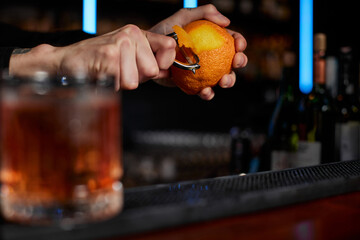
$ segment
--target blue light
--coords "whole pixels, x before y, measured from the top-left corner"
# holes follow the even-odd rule
[[[96,0],[83,0],[83,31],[92,34],[96,34],[96,14],[97,8],[96,10],[97,4]]]
[[[184,0],[184,8],[196,8],[198,6],[197,1],[198,0]]]
[[[300,0],[300,8],[299,31],[299,88],[302,93],[306,94],[310,93],[313,87],[313,0]]]

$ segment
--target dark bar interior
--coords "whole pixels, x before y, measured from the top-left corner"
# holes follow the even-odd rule
[[[314,76],[314,92],[305,95],[299,91],[299,1],[285,0],[198,0],[199,6],[211,3],[232,21],[228,28],[240,32],[248,42],[245,53],[248,58],[247,67],[235,69],[236,83],[230,88],[214,87],[215,97],[208,102],[195,95],[188,95],[178,88],[162,86],[151,80],[141,84],[136,90],[121,90],[122,146],[123,176],[121,180],[124,187],[124,207],[121,213],[109,220],[69,227],[59,226],[25,226],[0,219],[0,239],[8,240],[23,239],[129,239],[253,239],[358,239],[360,235],[360,194],[360,63],[358,26],[360,19],[355,1],[314,0],[314,19],[313,32],[326,34],[325,57],[320,57],[326,64],[326,85],[321,85]],[[40,1],[2,0],[0,4],[0,22],[11,24],[25,30],[42,32],[76,30],[82,28],[82,1]],[[103,34],[129,24],[134,24],[145,30],[178,11],[183,5],[183,1],[177,0],[102,0],[97,2],[97,34]],[[295,59],[290,68],[285,58],[289,52]],[[314,147],[313,142],[320,142],[322,149]]]

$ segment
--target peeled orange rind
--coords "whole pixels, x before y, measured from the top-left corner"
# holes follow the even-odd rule
[[[184,29],[177,25],[176,25],[172,27],[174,31],[177,35],[178,39],[178,43],[179,47],[183,47],[191,48],[194,52],[195,46],[194,48],[194,44],[190,36]]]
[[[175,84],[186,93],[191,95],[199,93],[203,88],[215,86],[222,77],[223,75],[231,73],[233,58],[235,54],[235,48],[234,39],[232,35],[228,33],[226,29],[214,23],[207,20],[198,20],[188,24],[182,28],[178,26],[174,26],[173,28],[178,37],[178,43],[179,47],[185,46],[192,49],[195,54],[199,57],[201,66],[194,75],[191,71],[184,70],[173,66],[171,68],[172,79]],[[180,62],[187,62],[179,49],[177,49],[176,60]]]

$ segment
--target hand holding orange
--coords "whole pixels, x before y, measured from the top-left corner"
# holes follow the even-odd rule
[[[207,20],[197,20],[185,25],[183,29],[176,25],[173,28],[178,36],[178,42],[180,47],[184,46],[192,49],[195,54],[197,54],[200,60],[200,69],[196,70],[195,74],[189,70],[185,70],[172,66],[171,69],[173,82],[186,93],[191,95],[198,94],[203,88],[215,86],[224,75],[231,73],[233,59],[235,55],[235,45],[233,36],[228,33],[226,29],[214,23]],[[181,62],[186,62],[185,58],[177,50],[176,59]]]

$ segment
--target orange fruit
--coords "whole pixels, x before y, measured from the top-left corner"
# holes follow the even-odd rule
[[[172,78],[175,84],[187,94],[192,95],[199,93],[199,91],[206,87],[211,87],[215,86],[224,74],[230,73],[232,66],[232,61],[235,54],[234,38],[226,30],[226,29],[212,22],[205,20],[198,20],[188,24],[182,28],[176,25],[173,28],[178,37],[178,41],[179,47],[184,47],[191,48],[195,54],[197,54],[200,60],[199,62],[200,68],[196,70],[195,74],[191,71],[178,68],[174,66],[171,67]],[[188,64],[178,49],[177,48],[176,60]]]

